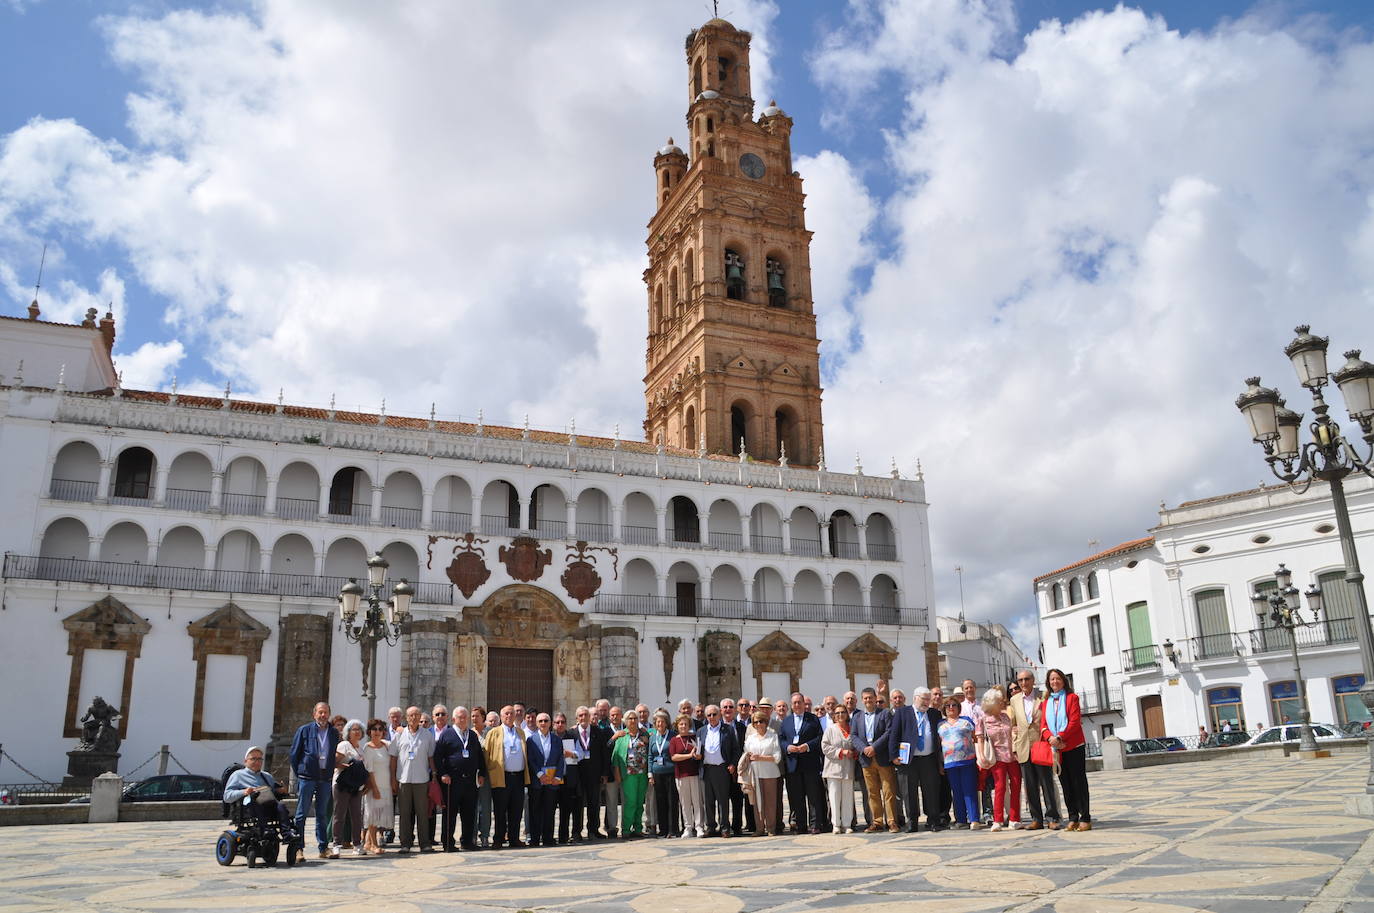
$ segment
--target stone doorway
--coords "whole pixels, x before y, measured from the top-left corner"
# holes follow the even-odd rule
[[[552,712],[554,699],[553,650],[491,647],[489,651],[489,673],[487,689],[488,709],[498,709],[519,700],[529,707]]]

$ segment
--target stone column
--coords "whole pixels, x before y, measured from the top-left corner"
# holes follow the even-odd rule
[[[741,514],[740,519],[741,550],[746,551],[751,551],[751,544],[750,517],[748,514]]]
[[[264,506],[264,514],[268,517],[275,517],[277,513],[278,478],[274,476],[269,476],[266,481],[266,492]]]
[[[658,588],[658,595],[660,599],[666,599],[667,595],[667,586],[669,578],[669,574],[657,574]]]
[[[859,556],[861,560],[868,560],[868,547],[866,533],[866,523],[858,523],[856,526],[858,538]]]
[[[820,545],[821,555],[824,557],[833,557],[830,542],[829,532],[831,524],[828,518],[820,521],[819,526]]]
[[[222,511],[223,495],[223,485],[224,475],[223,471],[213,471],[211,478],[211,485],[209,511],[217,513]]]
[[[666,525],[667,507],[656,508],[656,516],[657,544],[662,547],[667,543],[666,530]]]
[[[794,583],[784,579],[783,588],[784,603],[789,606],[791,606],[793,599]]]
[[[566,523],[565,538],[576,540],[582,538],[578,535],[577,528],[577,500],[570,499],[565,502],[566,512]]]
[[[612,538],[614,542],[619,543],[623,542],[623,506],[619,504],[613,504],[611,508],[612,530]]]
[[[315,561],[314,576],[319,577],[323,577],[327,554],[324,552],[319,552],[315,554]]]
[[[522,529],[528,528],[534,530],[534,525],[531,521],[531,516],[530,509],[533,496],[527,497],[521,496],[518,500],[519,508],[517,528]]]
[[[159,466],[156,472],[156,476],[154,492],[154,507],[164,507],[166,502],[166,495],[168,484],[168,480],[170,473],[170,468]]]
[[[289,750],[295,730],[310,719],[314,705],[321,700],[328,700],[332,646],[333,620],[331,616],[294,613],[281,618],[274,689],[276,694],[273,728],[268,750],[268,765],[277,781],[284,784],[289,782]],[[349,695],[349,701],[356,701],[355,696]]]
[[[114,465],[113,461],[103,460],[100,463],[99,477],[94,502],[100,504],[108,503],[111,485],[111,481]]]
[[[612,705],[631,706],[640,698],[639,663],[639,633],[636,629],[628,627],[603,628],[601,639],[601,687],[597,689],[600,695],[611,701]]]
[[[781,520],[781,525],[782,548],[783,554],[790,555],[791,551],[790,524],[791,520],[789,516]]]
[[[100,553],[103,537],[97,536],[88,536],[88,560],[92,561],[96,561],[100,560]]]
[[[379,524],[381,521],[382,496],[384,491],[383,486],[373,485],[371,491],[370,515],[369,519],[372,524]]]
[[[449,638],[444,620],[438,619],[411,622],[409,634],[403,637],[401,645],[401,706],[417,705],[426,712],[437,703],[448,703],[450,698],[447,692],[450,677]]]
[[[704,702],[718,702],[725,697],[737,697],[742,691],[741,640],[737,633],[712,630],[701,637],[698,643],[699,699]]]
[[[432,527],[432,517],[434,492],[432,488],[425,488],[422,493],[422,502],[420,526],[422,530],[430,530]]]
[[[474,533],[480,533],[482,530],[482,497],[480,492],[473,492],[471,496],[470,518],[471,516],[470,531]]]
[[[331,482],[322,479],[319,488],[318,518],[322,520],[327,519],[329,515],[329,498],[331,487]]]
[[[473,634],[458,634],[450,637],[450,672],[448,684],[449,700],[470,707],[477,705],[487,706],[488,680],[487,645],[484,636]]]

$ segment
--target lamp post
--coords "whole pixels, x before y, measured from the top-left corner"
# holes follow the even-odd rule
[[[368,579],[367,592],[353,577],[342,587],[338,597],[339,615],[347,641],[360,644],[363,677],[363,695],[368,701],[368,719],[376,718],[376,658],[378,643],[384,640],[390,646],[394,646],[399,640],[404,623],[409,617],[414,590],[405,578],[395,585],[390,599],[383,603],[381,593],[386,581],[386,572],[389,564],[378,551],[367,561]],[[365,595],[367,605],[365,614],[359,619],[359,606]]]
[[[1346,364],[1328,375],[1326,360],[1328,338],[1311,335],[1309,326],[1303,324],[1295,329],[1297,337],[1284,348],[1302,385],[1312,396],[1314,417],[1308,426],[1312,439],[1304,444],[1299,441],[1302,416],[1288,409],[1276,390],[1260,387],[1260,377],[1247,378],[1247,388],[1235,403],[1249,423],[1254,441],[1260,444],[1273,474],[1291,486],[1300,485],[1304,492],[1315,478],[1329,484],[1345,567],[1344,578],[1356,612],[1355,625],[1362,661],[1364,682],[1359,695],[1370,714],[1374,716],[1374,638],[1343,485],[1344,479],[1356,470],[1374,478],[1374,365],[1360,359],[1360,349],[1345,352]],[[1359,425],[1367,450],[1363,457],[1343,435],[1340,425],[1332,419],[1321,389],[1331,381],[1339,388],[1351,420]],[[1368,738],[1370,765],[1363,803],[1356,806],[1368,815],[1374,811],[1374,735]]]
[[[1300,733],[1299,752],[1316,752],[1318,748],[1311,726],[1311,714],[1297,646],[1297,629],[1319,623],[1322,598],[1320,587],[1312,585],[1304,594],[1314,617],[1310,622],[1302,618],[1299,591],[1292,583],[1292,574],[1282,562],[1275,573],[1277,588],[1271,592],[1256,591],[1251,596],[1258,618],[1259,626],[1263,630],[1266,617],[1271,621],[1275,629],[1286,630],[1290,641],[1296,682],[1300,700]]]

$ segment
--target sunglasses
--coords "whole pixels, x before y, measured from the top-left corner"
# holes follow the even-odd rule
[[[710,712],[706,714],[709,717],[714,717],[719,716],[719,713],[715,712]]]

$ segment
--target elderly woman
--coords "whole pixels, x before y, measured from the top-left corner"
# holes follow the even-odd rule
[[[671,756],[670,746],[673,739],[669,726],[668,711],[660,709],[653,714],[653,730],[650,734],[649,747],[649,779],[658,838],[677,837],[679,826],[678,796],[675,781],[675,766]]]
[[[1060,762],[1060,779],[1069,821],[1065,829],[1069,831],[1086,831],[1092,829],[1089,807],[1088,781],[1086,775],[1086,752],[1079,700],[1061,669],[1050,669],[1046,681],[1048,694],[1045,701],[1042,735],[1057,752]]]
[[[754,780],[756,784],[752,799],[755,811],[755,836],[779,835],[780,823],[777,809],[781,776],[782,753],[777,734],[769,725],[769,713],[762,710],[753,712],[743,745],[743,754],[749,758]]]
[[[363,792],[352,792],[338,784],[339,773],[353,762],[362,760],[360,747],[365,737],[364,726],[361,720],[354,719],[346,721],[343,730],[344,739],[340,741],[336,751],[333,792],[332,844],[329,853],[330,858],[339,858],[341,849],[352,850],[355,856],[365,855],[362,842],[363,814]]]
[[[841,705],[832,710],[831,718],[832,724],[826,728],[821,741],[821,748],[824,759],[822,775],[828,790],[831,814],[835,833],[853,832],[853,828],[841,826],[854,819],[855,765],[858,753],[851,739],[850,719],[848,709]]]
[[[617,739],[612,752],[612,765],[615,781],[620,785],[623,805],[622,837],[627,838],[643,836],[643,816],[649,766],[649,736],[639,725],[638,713],[632,709],[624,713],[622,721],[625,726],[624,737]]]
[[[965,716],[961,716],[962,702],[960,697],[951,696],[945,700],[943,708],[945,719],[939,727],[945,777],[951,786],[956,824],[977,830],[982,827],[978,812],[977,768],[974,735],[975,722]]]
[[[701,753],[692,719],[688,712],[682,712],[675,721],[676,734],[669,743],[670,757],[674,764],[674,773],[683,827],[681,837],[705,837],[706,828],[703,784],[700,777]]]
[[[993,820],[992,831],[1003,830],[1005,820],[1007,828],[1016,829],[1020,822],[1020,796],[1021,776],[1013,745],[1013,723],[1006,711],[1007,703],[1001,690],[995,687],[985,692],[981,702],[983,713],[977,724],[976,741],[990,743],[996,763],[990,771],[994,781]],[[1006,796],[1010,785],[1010,797]]]
[[[364,853],[374,855],[381,855],[383,851],[379,837],[380,832],[391,828],[394,821],[392,801],[389,743],[385,737],[390,731],[388,724],[382,720],[373,718],[367,724],[368,742],[361,746],[360,753],[369,773],[368,783],[363,792],[363,824],[366,828]]]

